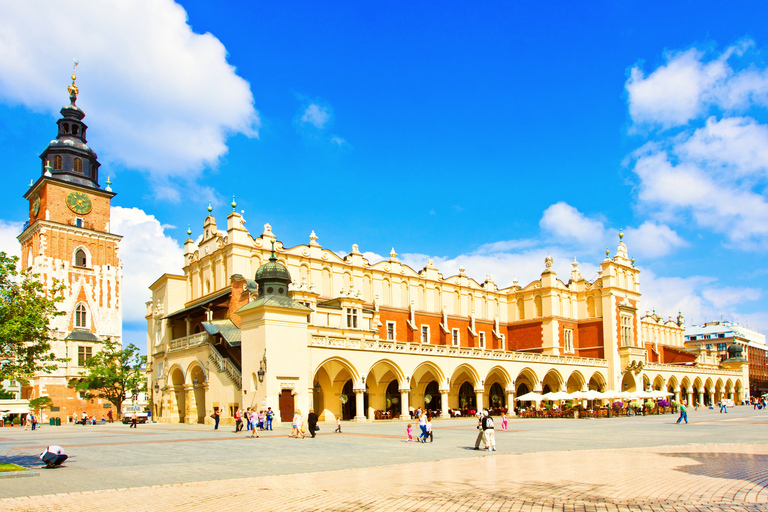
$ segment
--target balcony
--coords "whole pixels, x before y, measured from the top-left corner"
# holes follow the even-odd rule
[[[169,352],[197,347],[206,343],[209,342],[210,336],[206,331],[188,336],[171,340],[169,344]]]

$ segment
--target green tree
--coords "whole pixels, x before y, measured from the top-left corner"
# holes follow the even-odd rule
[[[38,412],[38,416],[40,415],[41,411],[52,406],[53,402],[51,398],[47,396],[40,396],[40,397],[33,399],[29,401],[29,407],[34,410]]]
[[[32,274],[27,271],[19,272],[17,266],[19,258],[0,251],[0,380],[28,377],[39,372],[51,372],[57,368],[56,362],[60,360],[51,351],[52,332],[49,323],[53,317],[66,314],[57,309],[57,304],[63,300],[62,292],[65,287],[55,279],[50,286],[46,286],[39,278],[39,274]]]
[[[109,339],[104,342],[101,350],[84,362],[85,371],[80,373],[80,378],[71,380],[69,385],[81,393],[85,393],[88,399],[98,397],[107,400],[114,405],[118,412],[118,418],[122,412],[122,403],[128,394],[144,391],[146,387],[146,379],[144,373],[144,369],[146,362],[146,356],[141,356],[138,347],[130,343],[125,349],[115,341]]]

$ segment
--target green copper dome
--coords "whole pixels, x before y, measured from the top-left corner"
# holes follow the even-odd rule
[[[258,284],[259,290],[259,297],[271,296],[275,295],[288,297],[288,286],[292,281],[290,274],[284,265],[277,260],[274,250],[274,241],[272,241],[272,251],[269,261],[260,266],[255,275],[255,280]]]
[[[292,282],[290,274],[283,264],[277,261],[277,260],[273,255],[268,262],[259,267],[255,275],[255,281],[261,285],[261,281],[266,280],[274,281],[275,280],[282,281],[286,286]]]

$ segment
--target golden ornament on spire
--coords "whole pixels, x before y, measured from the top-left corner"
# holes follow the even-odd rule
[[[73,83],[68,86],[68,91],[73,105],[76,101],[79,90],[75,83],[76,79],[75,69],[79,62],[75,58],[74,62],[73,71],[71,78]]]

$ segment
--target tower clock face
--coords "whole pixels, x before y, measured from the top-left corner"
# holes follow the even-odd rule
[[[66,203],[70,210],[78,214],[88,214],[92,208],[92,202],[88,195],[82,192],[70,192],[67,196]]]
[[[32,204],[33,215],[36,217],[38,214],[40,210],[41,202],[40,196],[36,194]]]

